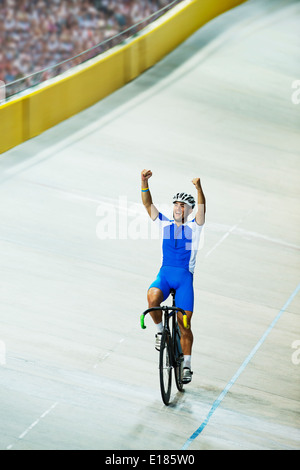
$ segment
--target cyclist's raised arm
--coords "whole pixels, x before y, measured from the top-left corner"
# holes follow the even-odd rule
[[[196,188],[198,193],[197,202],[198,206],[198,210],[195,217],[196,223],[199,225],[203,225],[205,222],[206,205],[206,201],[202,188],[200,180],[200,178],[194,178],[192,181]]]
[[[148,170],[144,169],[141,173],[141,183],[142,201],[148,213],[152,220],[156,220],[159,214],[159,212],[155,206],[153,205],[151,193],[149,187],[149,178],[151,178],[152,174],[151,170]]]

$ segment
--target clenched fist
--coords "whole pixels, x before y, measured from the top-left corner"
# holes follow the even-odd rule
[[[192,181],[192,182],[195,186],[197,190],[200,189],[201,189],[201,187],[200,178],[194,178]]]
[[[150,177],[151,179],[152,173],[152,172],[153,171],[144,169],[141,174],[141,177],[142,181],[148,181]]]

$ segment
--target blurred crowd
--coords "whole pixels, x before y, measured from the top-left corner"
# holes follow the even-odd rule
[[[43,73],[42,81],[49,78],[104,51],[125,39],[121,33],[138,24],[134,29],[126,34],[129,36],[146,26],[144,21],[157,12],[174,4],[171,0],[0,0],[0,80],[8,83],[46,69]],[[79,55],[75,61],[66,62],[56,67],[52,67]],[[27,86],[34,84],[35,78],[27,79]]]

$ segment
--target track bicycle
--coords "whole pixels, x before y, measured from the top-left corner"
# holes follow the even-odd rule
[[[173,298],[172,307],[165,306],[155,307],[147,309],[140,317],[141,328],[146,330],[145,321],[145,317],[149,312],[161,310],[163,313],[163,329],[159,357],[159,373],[161,394],[164,404],[168,406],[170,404],[170,400],[172,384],[172,370],[174,369],[175,380],[178,391],[183,392],[183,383],[182,379],[183,371],[183,362],[184,360],[180,340],[181,335],[177,319],[177,313],[180,312],[183,316],[183,323],[185,328],[188,329],[189,327],[186,313],[183,309],[176,307],[175,298],[175,290],[171,289],[171,294]]]

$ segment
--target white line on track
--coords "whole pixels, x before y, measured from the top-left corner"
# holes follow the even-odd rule
[[[227,231],[217,243],[205,254],[205,258],[207,258],[217,247],[223,243],[223,242],[230,234],[231,233],[237,228],[241,221],[239,221],[236,225],[232,226],[229,231]]]
[[[52,404],[50,408],[45,411],[45,412],[41,414],[39,418],[37,419],[27,428],[19,435],[18,440],[22,440],[32,429],[38,425],[40,421],[48,415],[58,404],[58,402],[56,402]],[[5,449],[10,450],[13,448],[13,444],[11,444]]]
[[[117,347],[125,341],[125,338],[121,338],[115,346],[115,347],[110,350],[104,354],[104,355],[99,358],[98,362],[95,363],[93,367],[95,370],[98,367],[99,363],[104,361],[105,360],[114,352]]]
[[[45,418],[48,414],[54,410],[58,404],[58,402],[56,402],[51,405],[51,407],[41,414],[39,418],[38,418],[19,435],[17,439],[19,441],[23,439],[29,432],[39,424],[41,420]],[[107,352],[104,356],[100,358],[99,362],[94,364],[93,368],[97,368],[98,364],[106,359],[110,356],[110,354],[114,352],[118,345],[122,344],[125,340],[125,338],[121,338],[115,346],[114,348]],[[11,450],[14,446],[14,444],[11,444],[7,446],[6,450]]]
[[[235,230],[236,230],[239,225],[243,222],[252,211],[252,209],[250,209],[245,215],[245,216],[238,221],[238,223],[231,227],[221,238],[205,255],[205,258],[207,258],[218,246],[222,244],[227,237]]]

